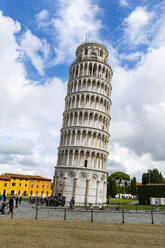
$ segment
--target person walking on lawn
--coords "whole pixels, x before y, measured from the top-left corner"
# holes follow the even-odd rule
[[[9,200],[9,213],[8,214],[12,213],[10,214],[13,215],[14,203],[14,197],[12,195]]]
[[[15,199],[16,208],[18,208],[18,202],[19,200],[17,195]]]

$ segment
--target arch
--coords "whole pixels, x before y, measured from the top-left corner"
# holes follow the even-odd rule
[[[100,57],[103,57],[103,50],[100,50]]]
[[[91,52],[90,58],[93,59],[97,59],[97,55],[96,52],[92,51],[94,52]]]

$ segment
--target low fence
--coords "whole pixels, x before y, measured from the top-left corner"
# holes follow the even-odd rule
[[[144,210],[139,211],[133,210],[124,210],[102,209],[104,210],[96,209],[88,209],[80,208],[82,209],[73,208],[75,209],[65,208],[61,208],[45,207],[35,206],[37,207],[33,207],[33,218],[38,219],[46,219],[65,220],[78,221],[99,222],[103,222],[112,223],[110,222],[119,223],[128,223],[149,224],[160,224],[165,225],[165,211],[158,211],[160,212]]]
[[[79,221],[95,222],[118,223],[126,223],[149,224],[158,224],[165,225],[165,210],[158,211],[152,210],[137,210],[139,209],[132,210],[120,209],[122,208],[117,209],[105,208],[101,209],[97,208],[77,208],[71,209],[67,207],[56,207],[48,206],[33,205],[27,204],[14,209],[14,212],[9,213],[7,208],[6,214],[1,216],[7,217],[6,216],[13,218],[40,219],[62,220]]]

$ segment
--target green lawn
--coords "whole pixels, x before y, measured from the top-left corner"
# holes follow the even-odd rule
[[[125,205],[130,203],[138,201],[135,199],[117,199],[113,198],[110,200],[110,204],[112,205],[116,205],[120,204],[121,205]]]
[[[0,232],[0,248],[78,248],[136,248],[140,247],[151,248],[165,248],[165,226],[155,225],[144,225],[130,224],[108,223],[99,223],[77,222],[66,221],[44,220],[36,220],[14,219],[1,219]]]
[[[137,205],[137,210],[155,210],[155,206],[151,207],[153,206],[147,205]],[[118,207],[121,209],[132,209],[136,210],[136,205],[122,205]],[[165,210],[165,206],[159,206],[160,211],[161,210]],[[108,207],[114,209],[117,207],[115,206],[110,206]]]

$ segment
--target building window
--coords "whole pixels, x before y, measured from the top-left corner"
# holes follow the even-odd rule
[[[25,187],[27,187],[27,184],[25,184]]]
[[[44,185],[42,185],[42,188],[44,188]]]
[[[39,187],[37,184],[37,189]]]
[[[88,160],[85,160],[84,167],[87,167]]]
[[[33,184],[32,183],[31,188],[33,188]]]
[[[91,59],[96,59],[97,57],[96,53],[92,52],[91,55]]]
[[[31,197],[33,194],[32,190],[30,193]]]
[[[21,183],[18,185],[21,186]]]
[[[4,187],[7,187],[7,183],[4,183]]]
[[[104,51],[100,50],[100,57],[103,57],[103,52]]]
[[[17,183],[12,183],[12,186],[15,186],[16,184]]]
[[[36,181],[39,182],[39,180]]]
[[[38,191],[36,191],[36,196],[38,196]]]
[[[20,189],[18,192],[18,195],[22,194],[21,193]]]
[[[49,187],[50,186],[47,186],[47,190]]]

